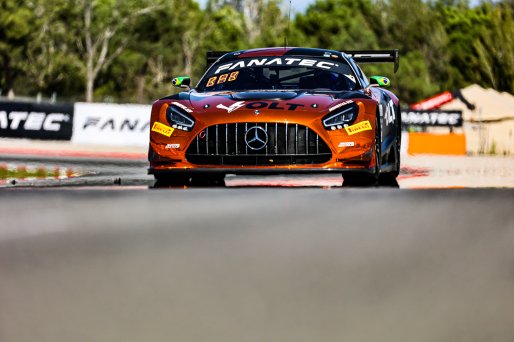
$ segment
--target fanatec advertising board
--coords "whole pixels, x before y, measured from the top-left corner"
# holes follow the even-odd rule
[[[0,102],[0,137],[17,138],[23,138],[49,140],[70,140],[72,136],[72,131],[74,107],[72,104],[29,103],[21,102]]]
[[[77,144],[111,146],[147,146],[149,142],[149,125],[151,106],[147,105],[129,105],[93,103],[75,103],[75,112],[72,142]]]
[[[446,111],[434,110],[430,111],[420,110],[401,110],[402,120],[402,125],[407,126],[426,126],[449,127],[461,127],[463,124],[463,120],[462,111],[458,110],[452,111]]]

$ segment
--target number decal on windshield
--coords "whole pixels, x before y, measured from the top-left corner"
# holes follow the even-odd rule
[[[239,71],[235,71],[237,72],[233,72],[231,73],[229,78],[228,81],[231,82],[236,80],[239,74]]]
[[[228,74],[223,74],[220,76],[219,77],[217,84],[220,84],[225,83],[228,77]]]
[[[212,77],[210,78],[209,78],[208,82],[206,86],[206,87],[210,87],[214,86],[216,81],[217,77]]]
[[[232,82],[238,79],[239,71],[235,71],[235,72],[223,74],[219,76],[210,77],[206,85],[206,87],[212,87],[216,85],[217,84],[222,84],[228,81],[228,82]]]

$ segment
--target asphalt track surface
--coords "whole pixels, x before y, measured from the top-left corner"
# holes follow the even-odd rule
[[[390,188],[280,187],[190,188],[150,189],[139,180],[137,187],[68,187],[33,189],[24,187],[0,190],[0,342],[135,341],[514,341],[514,189],[475,189],[409,190]],[[117,175],[104,170],[97,176],[109,178]]]

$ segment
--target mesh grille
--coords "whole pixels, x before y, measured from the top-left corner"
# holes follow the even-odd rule
[[[325,163],[331,159],[332,155],[328,146],[316,133],[305,126],[297,124],[273,123],[232,123],[210,126],[199,134],[193,141],[186,152],[186,159],[193,164],[208,165],[276,165],[314,164]],[[247,145],[246,140],[251,140],[255,135],[257,129],[260,140],[266,142],[266,144],[257,141],[253,149]]]

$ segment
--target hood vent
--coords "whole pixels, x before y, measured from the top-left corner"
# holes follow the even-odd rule
[[[287,100],[292,99],[298,96],[299,94],[295,92],[271,91],[264,91],[260,92],[254,91],[247,92],[242,92],[231,94],[232,99],[237,100],[249,101],[250,100]]]

